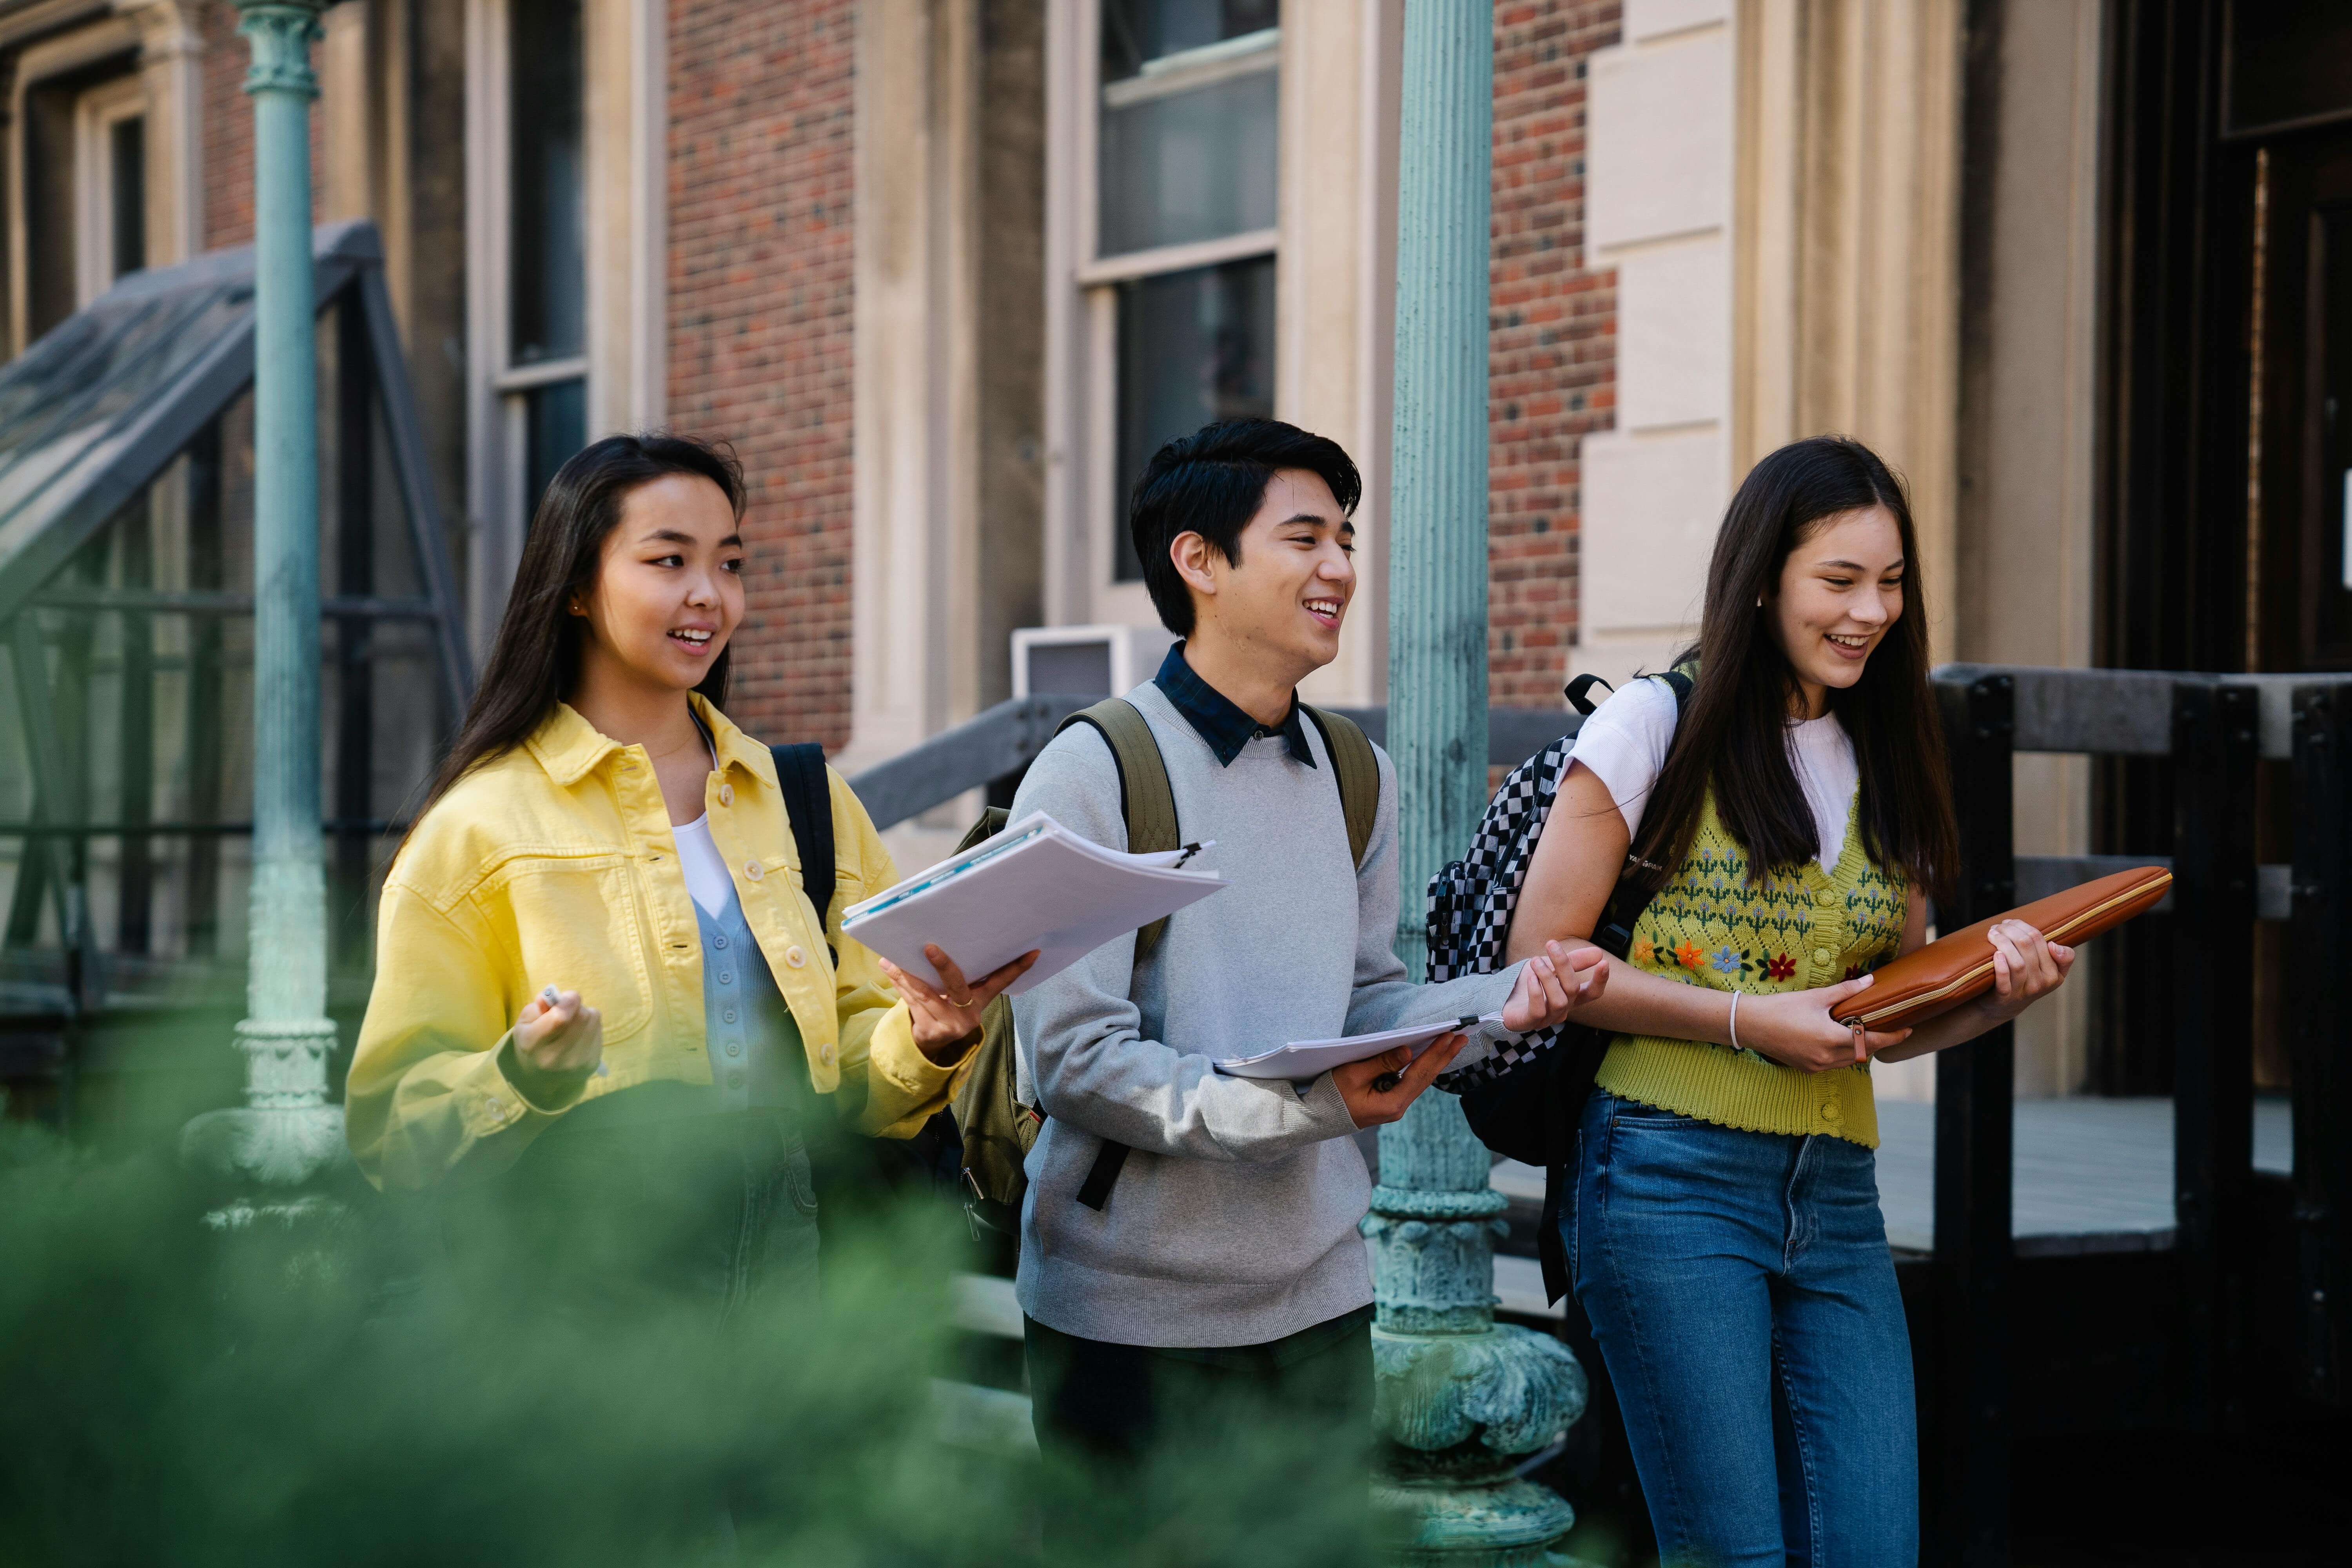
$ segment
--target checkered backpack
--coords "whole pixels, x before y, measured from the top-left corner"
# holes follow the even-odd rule
[[[1435,1086],[1458,1095],[1471,1129],[1492,1151],[1547,1171],[1545,1216],[1538,1232],[1538,1252],[1549,1298],[1556,1302],[1568,1288],[1558,1221],[1581,1111],[1610,1037],[1572,1022],[1505,1042],[1485,1059],[1439,1078]],[[1569,764],[1575,738],[1564,735],[1513,770],[1491,801],[1468,853],[1433,875],[1428,891],[1428,978],[1433,982],[1499,970],[1522,883]],[[1603,912],[1593,943],[1622,960],[1650,894],[1622,878]],[[1565,695],[1582,714],[1594,710],[1588,693],[1599,678],[1587,674],[1570,683]],[[1692,670],[1687,667],[1658,676],[1675,692],[1678,714],[1692,689]]]

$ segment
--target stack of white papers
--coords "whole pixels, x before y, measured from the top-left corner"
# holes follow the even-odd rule
[[[1373,1057],[1402,1046],[1410,1049],[1413,1058],[1442,1037],[1452,1032],[1465,1032],[1483,1024],[1500,1024],[1500,1012],[1482,1016],[1470,1016],[1433,1025],[1416,1026],[1359,1037],[1294,1042],[1255,1057],[1219,1060],[1218,1069],[1235,1076],[1257,1079],[1299,1080],[1315,1078],[1335,1068]]]
[[[1096,948],[1218,891],[1226,885],[1221,874],[1184,865],[1208,845],[1156,854],[1129,854],[1104,847],[1074,833],[1044,813],[1032,813],[984,842],[844,911],[843,931],[916,976],[937,978],[923,947],[937,944],[972,983],[1034,948],[1041,957],[1006,994],[1018,994],[1062,971]]]

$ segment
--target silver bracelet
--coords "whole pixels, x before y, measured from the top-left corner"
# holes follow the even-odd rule
[[[1730,1047],[1737,1051],[1741,1048],[1738,1038],[1737,1028],[1738,1005],[1741,994],[1736,990],[1732,990],[1729,1022]]]

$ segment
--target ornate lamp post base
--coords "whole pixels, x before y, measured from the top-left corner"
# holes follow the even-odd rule
[[[338,1036],[332,1020],[321,1018],[305,1022],[246,1020],[236,1027],[236,1046],[247,1057],[247,1105],[207,1112],[192,1120],[182,1131],[181,1152],[186,1163],[225,1178],[253,1184],[266,1189],[299,1189],[349,1159],[341,1108],[326,1101],[326,1065]]]
[[[1499,1568],[1567,1568],[1572,1562],[1549,1549],[1574,1526],[1574,1511],[1555,1493],[1533,1482],[1507,1478],[1500,1484],[1474,1489],[1452,1489],[1434,1490],[1396,1483],[1375,1483],[1375,1506],[1403,1508],[1414,1517],[1413,1533],[1398,1560],[1417,1568],[1474,1563]]]
[[[1515,1476],[1516,1464],[1556,1440],[1586,1409],[1586,1373],[1566,1345],[1547,1335],[1494,1321],[1493,1242],[1503,1231],[1507,1200],[1487,1184],[1488,1162],[1452,1096],[1432,1091],[1381,1136],[1382,1179],[1361,1228],[1373,1248],[1378,1318],[1371,1336],[1378,1387],[1376,1426],[1383,1445],[1374,1495],[1381,1504],[1402,1510],[1409,1521],[1404,1563],[1547,1568],[1559,1561],[1549,1552],[1574,1525],[1574,1510],[1555,1493]]]
[[[320,834],[319,678],[319,466],[309,110],[318,89],[309,54],[326,0],[235,0],[252,54],[245,88],[255,102],[255,513],[254,843],[247,1016],[235,1030],[247,1061],[246,1105],[200,1115],[183,1131],[182,1153],[189,1163],[226,1180],[237,1194],[208,1218],[218,1228],[239,1229],[266,1215],[293,1225],[340,1210],[334,1199],[299,1190],[347,1159],[341,1109],[330,1100],[327,1065],[338,1036],[326,1010],[328,924]]]

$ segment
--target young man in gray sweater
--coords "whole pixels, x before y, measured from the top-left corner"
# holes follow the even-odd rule
[[[1336,443],[1273,421],[1217,424],[1163,447],[1135,487],[1129,523],[1156,609],[1180,637],[1155,679],[1129,692],[1164,757],[1184,838],[1215,841],[1204,860],[1228,879],[1225,891],[1174,914],[1155,951],[1139,964],[1131,940],[1109,943],[1013,1002],[1024,1068],[1046,1121],[1030,1160],[1017,1279],[1036,1428],[1046,1449],[1127,1458],[1238,1394],[1367,1438],[1372,1395],[1370,1273],[1358,1231],[1370,1185],[1353,1132],[1396,1120],[1442,1069],[1489,1043],[1451,1035],[1407,1066],[1402,1051],[1293,1085],[1221,1075],[1213,1064],[1297,1040],[1360,1034],[1499,1010],[1514,1033],[1554,1026],[1605,982],[1598,949],[1561,947],[1501,973],[1414,985],[1391,950],[1399,908],[1395,773],[1381,753],[1377,825],[1360,867],[1353,862],[1335,773],[1317,726],[1302,721],[1295,687],[1334,658],[1354,584],[1352,510],[1360,492],[1356,468]],[[1040,810],[1097,843],[1126,847],[1120,772],[1100,732],[1076,724],[1042,751],[1017,792],[1012,816]],[[1131,1150],[1099,1209],[1077,1197],[1107,1142]]]

